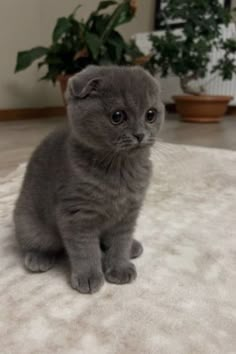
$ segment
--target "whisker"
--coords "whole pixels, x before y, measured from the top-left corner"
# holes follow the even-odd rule
[[[161,143],[158,142],[154,145],[153,152],[155,156],[155,160],[162,165],[164,164],[166,170],[170,166],[172,170],[172,174],[173,172],[173,161],[176,166],[176,167],[186,170],[186,163],[185,159],[177,160],[176,161],[175,147],[174,145],[166,143],[161,142]]]

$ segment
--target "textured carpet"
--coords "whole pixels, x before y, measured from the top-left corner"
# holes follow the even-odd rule
[[[229,354],[236,353],[236,152],[164,144],[156,147],[153,154],[154,166],[154,176],[137,226],[136,237],[143,242],[145,250],[143,256],[135,261],[138,272],[138,278],[133,284],[121,286],[106,284],[99,293],[92,295],[82,295],[71,289],[68,283],[68,267],[66,263],[58,264],[53,270],[43,274],[29,274],[22,266],[21,259],[13,234],[11,215],[14,201],[16,197],[25,167],[22,166],[0,183],[0,354],[58,353],[73,354]]]

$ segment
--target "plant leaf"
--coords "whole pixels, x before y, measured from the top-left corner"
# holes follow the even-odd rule
[[[68,31],[70,29],[71,25],[70,21],[69,19],[65,17],[62,17],[58,19],[55,27],[53,31],[53,36],[52,34],[53,41],[54,43],[58,41],[64,33]]]
[[[115,10],[111,16],[109,21],[101,37],[100,41],[101,43],[103,42],[104,43],[107,38],[110,34],[114,28],[122,24],[130,21],[134,15],[134,14],[131,9],[129,1],[124,1],[118,6],[117,6]]]
[[[76,13],[81,6],[82,8],[82,5],[78,4],[80,5],[76,6],[72,13],[69,17],[73,17],[72,18],[76,15]]]
[[[121,2],[120,9],[120,14],[117,20],[116,25],[116,26],[120,26],[120,25],[128,22],[135,16],[135,12],[133,7],[132,6],[132,2],[131,0],[127,0],[122,3]]]
[[[106,22],[105,18],[108,17],[106,16],[110,17],[110,15],[102,14],[100,14],[100,11],[105,9],[112,5],[118,4],[117,3],[117,1],[110,0],[106,0],[100,2],[96,10],[92,12],[91,13],[86,22],[86,28],[90,30],[91,30],[91,25],[94,24],[96,25],[99,20],[100,23],[103,22],[103,26],[106,25],[107,20]],[[105,19],[105,23],[104,22]]]
[[[98,56],[100,45],[100,37],[95,34],[90,32],[86,32],[85,35],[85,39],[87,46],[94,58],[96,60]]]
[[[44,60],[38,63],[38,69],[39,69],[44,65],[46,65],[46,61]]]
[[[40,58],[46,54],[47,54],[48,50],[47,48],[43,47],[37,47],[30,49],[30,50],[18,52],[17,56],[17,60],[15,70],[15,72],[18,72],[25,69],[31,65],[34,61]]]
[[[96,11],[97,12],[107,8],[108,7],[112,5],[118,4],[117,3],[117,1],[107,0],[103,1],[101,1]]]
[[[114,31],[113,31],[107,41],[109,53],[111,48],[112,52],[112,56],[110,52],[110,54],[111,57],[115,57],[114,58],[115,61],[118,65],[121,59],[122,55],[122,54],[126,46],[124,40],[120,34],[118,32]]]

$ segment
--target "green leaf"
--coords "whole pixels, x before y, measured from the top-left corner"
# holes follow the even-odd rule
[[[57,20],[57,22],[55,28],[54,27],[52,38],[53,38],[53,42],[57,42],[61,37],[61,36],[69,30],[71,26],[70,20],[69,19],[65,17],[62,17]]]
[[[38,63],[38,69],[39,69],[44,65],[46,65],[46,61],[44,60]]]
[[[79,4],[80,5],[76,6],[72,13],[69,17],[70,19],[72,17],[73,19],[76,14],[79,8],[83,6]]]
[[[97,22],[100,22],[99,27],[101,23],[104,29],[107,23],[107,18],[109,19],[111,16],[112,15],[100,14],[100,11],[105,9],[112,5],[118,4],[117,3],[117,1],[109,0],[105,0],[107,1],[101,1],[98,6],[96,10],[92,12],[91,13],[86,22],[86,29],[87,27],[90,31],[92,27],[97,25]]]
[[[235,54],[236,52],[236,40],[234,38],[230,38],[224,41],[226,42],[223,42],[222,47],[225,51],[227,51],[231,54]]]
[[[31,65],[34,61],[40,58],[46,54],[47,54],[48,50],[47,48],[43,47],[36,47],[26,51],[22,51],[17,54],[17,60],[15,70],[15,72],[18,72],[25,69]]]
[[[111,16],[109,21],[100,39],[101,43],[105,41],[110,34],[114,28],[124,23],[129,22],[134,15],[134,13],[132,12],[128,1],[124,1],[118,6],[117,6],[115,10]]]
[[[101,58],[99,58],[98,63],[98,65],[109,65],[113,63],[113,62],[106,50],[105,51],[103,54]]]
[[[102,32],[103,33],[105,27],[106,27],[108,20],[109,15],[105,16],[106,15],[100,15],[93,18],[93,24],[92,31],[98,34],[99,36]]]
[[[93,33],[87,32],[85,34],[85,39],[87,46],[95,60],[97,59],[99,53],[100,43],[100,37]]]
[[[105,1],[101,1],[96,11],[97,12],[107,8],[108,7],[112,5],[118,4],[117,3],[117,1],[107,0]]]
[[[119,14],[118,20],[116,24],[116,26],[120,26],[120,25],[128,22],[135,16],[135,12],[131,10],[130,1],[124,1],[124,3],[121,3],[120,16]]]
[[[111,34],[111,35],[107,41],[108,46],[108,50],[111,49],[112,51],[112,55],[111,55],[116,63],[119,64],[120,60],[121,60],[122,54],[126,46],[124,40],[120,34],[118,32],[114,31]]]

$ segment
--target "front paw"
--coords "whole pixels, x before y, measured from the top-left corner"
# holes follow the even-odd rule
[[[115,265],[108,268],[105,272],[105,277],[108,282],[118,284],[124,284],[129,283],[136,279],[137,274],[135,266],[130,262],[120,265]]]
[[[74,272],[71,276],[71,282],[72,288],[84,294],[91,294],[97,292],[101,288],[104,283],[104,277],[102,273],[98,272],[91,272],[88,274],[84,273]]]
[[[139,257],[143,252],[143,248],[142,244],[138,241],[134,239],[133,239],[130,252],[130,258],[133,259]]]

